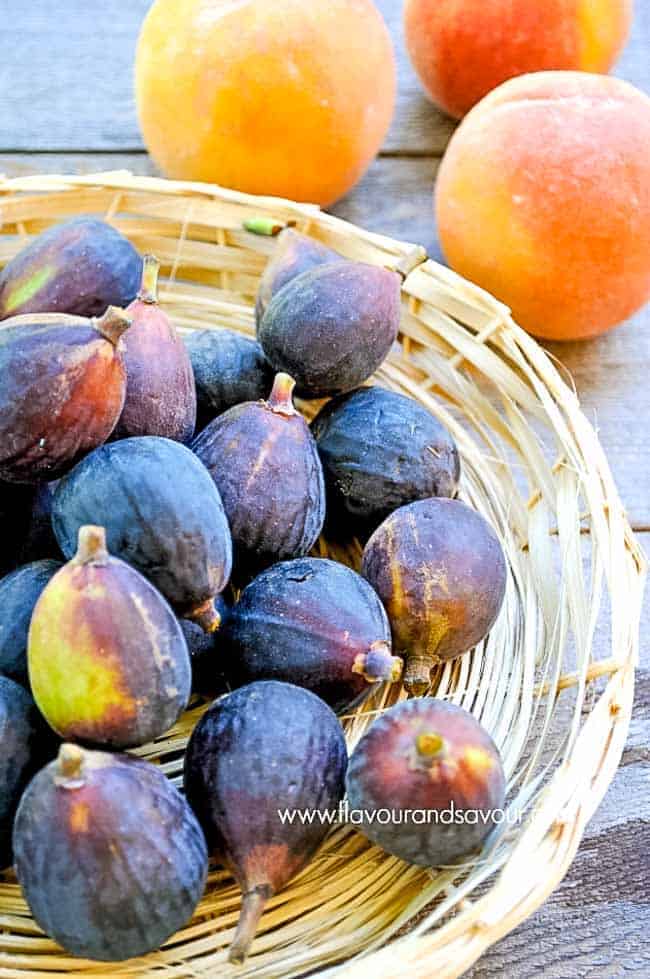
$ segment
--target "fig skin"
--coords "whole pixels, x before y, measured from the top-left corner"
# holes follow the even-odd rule
[[[315,543],[322,529],[325,516],[325,492],[322,469],[315,441],[304,418],[297,412],[292,403],[293,381],[288,375],[277,374],[268,402],[248,402],[233,408],[213,421],[193,443],[192,449],[210,473],[220,493],[230,526],[235,550],[236,569],[239,577],[253,574],[277,561],[306,555]]]
[[[12,861],[12,830],[15,816],[23,790],[36,770],[48,761],[56,752],[57,738],[47,727],[37,709],[31,696],[23,687],[6,677],[0,675],[0,743],[2,747],[0,754],[0,870],[8,867]]]
[[[235,687],[257,680],[286,681],[311,690],[337,711],[341,711],[366,694],[372,684],[383,681],[394,682],[401,678],[402,661],[391,654],[391,636],[387,616],[378,596],[364,579],[349,568],[329,559],[303,558],[277,564],[261,574],[245,588],[220,634],[227,675]]]
[[[272,387],[274,372],[266,360],[258,342],[234,331],[223,329],[210,329],[191,333],[184,338],[194,372],[197,400],[197,435],[215,418],[234,406],[245,402],[263,399]]]
[[[125,403],[114,434],[118,438],[150,435],[164,437],[186,444],[193,437],[196,423],[196,392],[192,367],[187,350],[167,315],[158,304],[157,287],[160,262],[150,254],[144,257],[142,281],[138,296],[125,311],[132,321],[132,327],[124,337],[122,353],[127,375]]]
[[[505,777],[499,753],[492,739],[473,716],[463,709],[447,702],[425,697],[400,702],[380,715],[357,745],[351,756],[346,782],[350,810],[423,810],[476,812],[462,821],[415,821],[402,812],[402,821],[383,822],[364,820],[360,827],[365,836],[388,852],[412,864],[430,867],[451,863],[477,849],[502,817],[494,812],[505,808]]]
[[[80,529],[77,555],[49,581],[36,604],[29,629],[28,650],[29,679],[36,704],[52,728],[64,739],[116,749],[138,747],[164,734],[174,724],[188,704],[191,688],[191,667],[187,645],[177,619],[166,601],[144,577],[126,563],[108,555],[104,528],[87,526]]]
[[[209,849],[231,869],[243,892],[242,911],[229,956],[232,962],[244,962],[266,902],[307,864],[326,836],[329,827],[316,820],[310,825],[282,823],[277,810],[285,808],[334,810],[343,796],[347,754],[342,728],[332,710],[311,692],[289,684],[273,681],[255,682],[215,701],[198,723],[189,742],[185,760],[185,792],[206,834]]]
[[[54,479],[66,472],[84,455],[107,440],[119,419],[125,397],[126,375],[121,353],[120,338],[130,325],[130,320],[122,310],[110,307],[101,319],[92,320],[55,314],[34,314],[5,321],[0,327],[0,479],[10,482],[31,483]]]
[[[376,386],[361,388],[338,397],[326,404],[310,425],[317,442],[326,482],[329,529],[336,533],[354,534],[364,540],[394,510],[413,501],[430,497],[453,497],[457,491],[460,475],[460,461],[457,447],[450,433],[432,414],[411,398]]]
[[[80,463],[57,487],[53,505],[53,526],[60,547],[67,558],[74,556],[79,528],[94,521],[106,528],[109,551],[137,569],[163,594],[180,616],[195,619],[207,631],[214,631],[220,624],[213,600],[222,592],[228,582],[232,566],[232,541],[221,498],[208,472],[190,450],[176,442],[156,437],[144,437],[123,440],[103,446]]]
[[[48,559],[60,561],[62,555],[52,528],[52,506],[54,494],[58,481],[37,484],[34,488],[30,508],[28,524],[21,543],[19,554],[19,564],[22,565]]]
[[[461,501],[433,497],[410,504],[395,511],[372,535],[363,552],[362,573],[378,593],[386,608],[391,626],[395,651],[406,659],[404,686],[413,695],[424,694],[430,683],[430,670],[437,663],[457,657],[470,650],[487,635],[499,614],[505,594],[507,571],[505,556],[495,532],[483,517]]]
[[[274,252],[260,280],[255,310],[256,323],[258,327],[273,296],[290,281],[307,270],[326,264],[346,261],[341,255],[315,239],[301,233],[292,228],[284,228],[277,237]]]
[[[221,594],[215,600],[215,608],[220,618],[220,629],[215,633],[207,633],[197,623],[190,620],[179,619],[179,623],[186,641],[190,657],[192,673],[192,692],[211,699],[230,691],[231,687],[224,671],[224,659],[222,655],[222,638],[224,625],[231,610]]]
[[[141,277],[142,261],[131,243],[115,229],[103,221],[87,217],[79,217],[49,228],[11,260],[0,273],[0,319],[30,313],[51,312],[90,317],[102,315],[109,306],[126,306],[135,298]]]
[[[400,317],[402,279],[398,273],[374,266],[348,261],[316,267],[300,274],[276,293],[269,304],[258,330],[258,339],[268,360],[276,370],[286,372],[294,377],[298,394],[306,398],[316,398],[339,394],[353,389],[369,378],[384,361],[397,337]]]
[[[0,673],[25,686],[29,686],[27,662],[27,644],[29,627],[35,606],[43,591],[52,578],[62,567],[61,561],[44,560],[28,564],[14,571],[0,581]]]
[[[72,955],[103,961],[123,961],[155,950],[190,920],[203,893],[207,875],[207,852],[204,836],[189,806],[160,770],[152,764],[123,755],[84,750],[75,745],[62,745],[58,759],[39,772],[24,793],[15,821],[14,844],[17,876],[33,915],[40,927]]]

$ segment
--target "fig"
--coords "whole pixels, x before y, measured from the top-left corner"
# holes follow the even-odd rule
[[[0,480],[26,483],[54,479],[72,467],[79,458],[105,441],[114,429],[122,409],[126,387],[126,376],[118,341],[131,322],[123,311],[111,307],[101,318],[93,320],[56,314],[34,314],[5,321],[0,328]]]
[[[358,743],[351,756],[346,781],[350,809],[365,814],[359,827],[367,837],[386,851],[412,864],[433,867],[452,862],[478,848],[493,828],[502,820],[505,797],[505,776],[499,753],[492,739],[472,715],[458,706],[428,697],[399,702],[381,714]],[[389,810],[394,817],[390,820],[372,818],[381,810]]]
[[[456,493],[460,474],[459,454],[453,438],[444,426],[428,411],[410,398],[376,386],[362,388],[340,396],[327,403],[312,422],[312,430],[317,442],[325,477],[327,496],[328,531],[350,533],[365,539],[394,510],[415,500],[438,496],[451,497]]]
[[[292,397],[294,382],[287,374],[277,374],[268,401],[244,403],[231,409],[210,423],[194,442],[192,448],[211,474],[222,498],[232,533],[236,566],[239,574],[257,571],[277,561],[305,555],[315,543],[321,531],[325,515],[325,493],[322,469],[315,442],[304,419],[293,406]]]
[[[495,532],[483,517],[461,501],[432,497],[402,507],[389,516],[371,536],[363,552],[362,572],[381,598],[388,613],[395,651],[406,659],[404,685],[410,694],[421,695],[429,687],[431,666],[466,653],[484,638],[492,627],[502,606],[506,587],[507,569],[504,553]]]
[[[248,952],[267,901],[307,864],[328,832],[327,818],[309,823],[282,821],[280,814],[285,808],[328,812],[337,807],[343,794],[347,754],[342,728],[332,710],[310,691],[278,681],[260,681],[244,687],[215,701],[198,723],[189,742],[185,760],[185,791],[205,832],[209,849],[230,868],[244,893],[241,914],[229,955],[231,962],[243,962]]]
[[[21,544],[19,552],[19,564],[25,564],[48,559],[60,560],[61,554],[52,526],[52,503],[57,481],[37,484],[33,489],[28,522]]]
[[[8,867],[12,861],[12,831],[15,815],[23,790],[36,770],[54,755],[56,742],[54,734],[47,728],[30,695],[23,687],[6,677],[0,675],[0,743],[2,747],[0,754],[0,869]]]
[[[80,463],[57,487],[53,505],[53,524],[59,545],[68,559],[74,555],[79,530],[82,525],[96,523],[105,527],[110,552],[132,565],[150,580],[181,616],[196,619],[208,632],[217,629],[220,621],[213,602],[228,583],[232,562],[232,542],[221,499],[210,475],[189,449],[171,440],[147,436],[119,441],[101,447]]]
[[[28,685],[27,654],[27,643],[29,627],[34,608],[42,592],[57,571],[62,567],[62,563],[52,560],[44,560],[28,564],[14,571],[0,581],[0,673],[26,686]]]
[[[76,745],[63,744],[56,759],[39,772],[29,785],[18,808],[13,837],[17,876],[35,920],[46,933],[72,955],[103,961],[121,961],[153,951],[190,920],[204,891],[207,874],[207,851],[203,832],[189,806],[156,765],[123,755],[85,750]]]
[[[363,578],[346,566],[330,560],[315,558],[303,558],[277,564],[261,574],[245,588],[220,634],[227,674],[235,687],[257,680],[287,681],[311,690],[336,710],[342,710],[364,695],[375,682],[400,680],[403,662],[391,653],[390,629],[384,608],[375,592]]]
[[[217,633],[206,633],[197,623],[190,620],[180,619],[179,623],[185,638],[190,656],[192,675],[192,691],[200,695],[212,699],[231,690],[230,684],[224,672],[224,663],[221,651],[223,626],[229,613],[229,608],[221,594],[215,600],[215,608],[222,623]]]
[[[54,312],[89,317],[102,315],[109,306],[125,306],[135,298],[140,280],[142,263],[138,253],[125,237],[105,222],[91,217],[78,217],[49,228],[13,258],[0,273],[0,319],[27,313]]]
[[[79,533],[79,545],[75,557],[52,577],[36,603],[29,631],[28,646],[29,678],[35,701],[50,726],[64,739],[113,748],[138,747],[167,732],[187,706],[191,688],[191,668],[187,646],[177,619],[166,601],[138,571],[108,554],[105,531],[102,527],[84,526]]]
[[[235,405],[264,398],[272,386],[274,372],[266,360],[260,345],[255,340],[230,330],[222,329],[210,329],[192,332],[184,338],[194,371],[197,399],[197,433],[201,431],[216,417]]]
[[[298,394],[308,398],[317,398],[342,393],[357,387],[373,374],[385,359],[397,337],[400,319],[400,295],[402,279],[398,273],[374,266],[346,261],[322,265],[304,272],[290,281],[272,297],[258,329],[258,338],[267,359],[276,370],[286,372],[295,378]]]
[[[126,311],[132,322],[132,327],[124,337],[122,353],[127,374],[126,395],[124,406],[114,434],[118,438],[149,435],[164,437],[184,443],[193,437],[196,421],[196,392],[192,367],[187,350],[167,315],[158,304],[157,287],[160,264],[154,256],[146,255],[143,261],[142,282],[138,296]]]
[[[288,227],[282,230],[277,237],[274,253],[261,278],[257,298],[255,312],[257,325],[259,326],[268,305],[274,295],[285,285],[300,274],[312,268],[329,263],[344,261],[343,257],[317,240]]]
[[[21,559],[21,554],[30,523],[34,496],[34,488],[29,486],[11,484],[0,481],[0,531],[2,543],[0,547],[0,575],[4,575],[24,563]]]

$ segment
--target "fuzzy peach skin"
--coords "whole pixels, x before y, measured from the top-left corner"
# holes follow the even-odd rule
[[[506,80],[525,73],[555,69],[570,69],[604,73],[611,68],[627,39],[632,15],[632,0],[405,0],[404,21],[407,46],[413,64],[432,100],[450,115],[459,118],[489,92]]]
[[[251,193],[274,195],[326,205],[341,197],[361,178],[383,142],[393,115],[396,85],[395,59],[389,32],[372,0],[156,0],[145,20],[139,40],[136,61],[136,94],[140,122],[146,146],[168,177],[212,182]]]
[[[520,325],[537,336],[554,339],[577,339],[603,333],[637,311],[650,297],[650,98],[629,84],[607,76],[568,72],[546,72],[523,76],[505,83],[483,100],[467,116],[453,136],[438,173],[435,202],[440,244],[452,268],[508,304]]]

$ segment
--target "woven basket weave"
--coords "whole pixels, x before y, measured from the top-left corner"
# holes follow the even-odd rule
[[[36,979],[62,973],[87,976],[294,976],[314,971],[344,977],[457,977],[491,945],[533,912],[559,883],[569,867],[587,823],[611,781],[625,741],[631,709],[645,563],[629,527],[602,450],[571,389],[537,343],[514,324],[507,308],[410,245],[371,234],[311,207],[274,199],[254,198],[202,184],[176,183],[119,172],[82,177],[37,177],[0,181],[0,264],[6,263],[33,236],[53,223],[83,212],[104,216],[130,238],[141,252],[154,252],[162,262],[161,299],[179,328],[229,328],[252,334],[254,294],[274,241],[243,230],[244,220],[260,216],[295,225],[351,259],[410,270],[404,282],[400,341],[375,379],[383,385],[416,398],[446,424],[458,441],[463,465],[461,495],[498,528],[511,568],[505,607],[488,640],[468,656],[438,669],[432,691],[473,711],[491,733],[502,752],[509,783],[509,816],[480,856],[461,866],[431,871],[408,866],[371,845],[349,825],[335,828],[312,864],[268,905],[251,957],[242,968],[229,965],[225,956],[239,911],[239,891],[227,873],[215,868],[194,920],[155,954],[118,965],[83,962],[66,955],[35,926],[12,874],[0,875],[0,976]],[[185,740],[205,705],[196,701],[174,730],[137,754],[156,761],[178,785]],[[381,690],[344,723],[352,746],[378,711],[398,695]],[[317,550],[359,567],[360,548],[354,541],[344,554],[321,540]],[[310,418],[319,405],[300,405]]]

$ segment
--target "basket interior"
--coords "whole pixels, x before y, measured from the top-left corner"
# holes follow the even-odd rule
[[[50,224],[83,212],[106,217],[144,252],[152,252],[162,261],[160,299],[180,329],[227,328],[253,334],[255,293],[274,241],[243,230],[243,220],[260,215],[291,223],[350,258],[393,267],[413,267],[404,284],[400,340],[374,381],[419,400],[452,431],[462,456],[461,498],[479,510],[500,532],[510,570],[505,606],[489,638],[470,654],[436,669],[432,692],[474,712],[501,749],[509,785],[509,815],[480,855],[461,865],[429,871],[409,866],[375,848],[350,826],[336,827],[310,866],[270,903],[246,966],[230,967],[225,957],[239,911],[239,891],[228,874],[215,866],[195,919],[157,954],[108,967],[69,958],[36,928],[11,873],[0,877],[0,970],[3,975],[176,975],[293,976],[339,964],[337,975],[459,974],[491,943],[534,909],[565,873],[586,822],[615,771],[629,716],[644,563],[630,532],[603,454],[570,386],[533,340],[517,328],[502,304],[405,244],[370,234],[308,206],[254,198],[213,188],[111,174],[93,178],[31,178],[0,184],[2,213],[1,264]],[[168,736],[134,753],[157,762],[177,785],[187,736],[206,704],[197,700]],[[377,713],[400,695],[381,688],[344,722],[351,747]],[[357,541],[342,549],[322,538],[314,552],[359,567],[361,550]],[[298,403],[309,418],[320,403]]]

